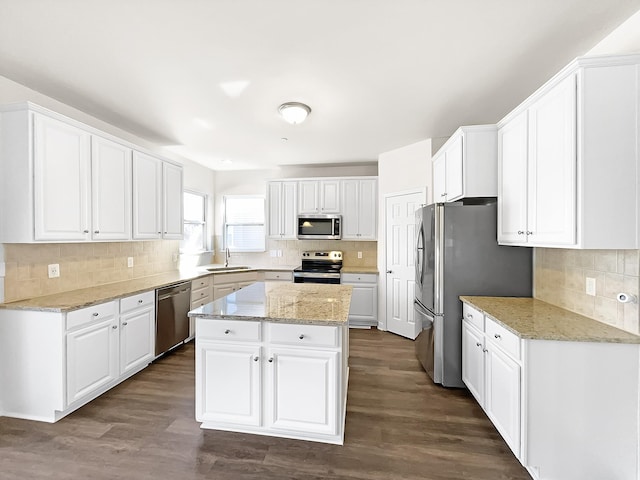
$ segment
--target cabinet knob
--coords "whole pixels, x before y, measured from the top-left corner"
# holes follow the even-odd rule
[[[392,270],[387,270],[386,273],[389,274],[393,273]]]
[[[158,231],[157,234],[160,235],[161,235],[161,231]]]
[[[253,362],[257,362],[259,359],[259,357],[258,356],[254,356],[253,360],[255,361]]]
[[[126,322],[122,322],[122,325],[125,326],[129,323]]]
[[[525,232],[521,230],[518,230],[517,233],[519,235],[523,235]]]
[[[269,363],[272,363],[274,359],[272,358],[274,357],[270,357],[268,360]]]
[[[528,235],[532,235],[534,233],[531,231],[526,231],[527,236]]]
[[[85,234],[90,232],[88,231],[90,230],[84,230],[83,233],[85,233]]]
[[[143,302],[142,298],[141,300],[140,298],[138,301],[138,304],[142,304]]]
[[[116,329],[119,327],[117,325],[113,325],[112,328],[112,329]]]
[[[484,352],[482,353],[486,353],[489,351],[486,349],[481,350]]]
[[[99,313],[98,312],[94,312],[92,315],[95,317],[99,316]]]
[[[99,230],[95,230],[94,233],[95,234],[99,234],[100,233]]]
[[[304,334],[300,334],[299,337],[300,340],[304,339]]]
[[[501,338],[501,335],[499,334],[494,334],[494,338],[499,339]]]
[[[232,332],[228,329],[226,329],[224,333],[226,334],[230,334],[228,333]]]
[[[481,347],[482,345],[479,341],[478,343],[477,341],[476,346]]]
[[[446,197],[447,193],[446,192],[440,195],[442,197]]]
[[[467,314],[467,318],[472,319],[473,319],[473,315],[471,314]]]

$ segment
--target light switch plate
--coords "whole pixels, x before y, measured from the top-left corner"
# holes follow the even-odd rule
[[[360,251],[357,252],[357,257],[358,259],[362,259],[362,252]]]
[[[596,294],[596,279],[591,277],[586,277],[586,294],[588,295],[595,296]]]
[[[127,260],[127,266],[128,268],[132,268],[134,265],[134,258],[132,257],[128,257]]]

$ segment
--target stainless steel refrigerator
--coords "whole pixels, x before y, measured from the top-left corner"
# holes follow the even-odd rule
[[[497,213],[495,199],[476,199],[472,201],[432,204],[416,211],[415,293],[414,308],[417,322],[422,322],[422,330],[415,342],[416,353],[426,371],[434,382],[449,387],[463,387],[461,367],[462,304],[459,295],[514,296],[532,296],[532,248],[499,246],[497,242]]]

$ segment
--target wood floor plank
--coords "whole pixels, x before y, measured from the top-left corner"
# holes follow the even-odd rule
[[[373,329],[350,331],[350,372],[345,441],[344,446],[200,429],[194,418],[194,346],[190,344],[159,360],[140,373],[55,424],[0,418],[0,478],[4,480],[25,479],[101,479],[154,480],[166,478],[232,480],[445,480],[462,479],[485,480],[526,480],[530,479],[478,405],[466,390],[441,388],[432,383],[415,358],[413,342],[395,335]]]

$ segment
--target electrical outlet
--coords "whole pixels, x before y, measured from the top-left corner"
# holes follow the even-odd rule
[[[134,265],[134,258],[132,257],[128,257],[127,260],[127,266],[128,268],[132,268]]]
[[[177,253],[173,253],[172,255],[172,259],[174,263],[178,262],[179,258],[179,254]]]
[[[280,250],[277,250],[277,255],[278,257],[282,257],[282,250],[278,249]]]
[[[277,257],[277,250],[271,250],[269,251],[270,257]]]
[[[60,277],[60,269],[59,264],[49,264],[48,267],[48,277],[51,278],[55,278]]]
[[[358,259],[362,259],[362,252],[360,251],[357,252],[357,257]]]
[[[596,278],[586,277],[586,294],[591,296],[595,296],[596,294]]]

